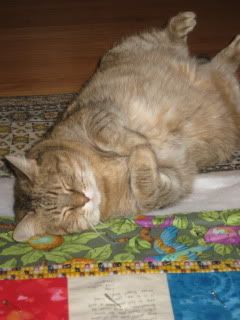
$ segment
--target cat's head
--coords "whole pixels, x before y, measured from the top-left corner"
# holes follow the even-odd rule
[[[100,221],[100,207],[101,197],[94,174],[87,159],[82,156],[80,157],[63,149],[56,150],[50,151],[44,153],[41,157],[35,158],[8,156],[7,159],[13,168],[16,174],[15,195],[15,212],[17,217],[20,221],[14,231],[13,238],[18,241],[25,241],[33,236],[41,234],[64,234],[78,232],[87,229],[96,224]]]

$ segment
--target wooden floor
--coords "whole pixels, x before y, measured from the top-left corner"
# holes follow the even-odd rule
[[[211,56],[226,45],[240,30],[240,0],[158,0],[43,0],[39,1],[31,0],[1,0],[0,23],[0,96],[60,93],[77,91],[85,80],[92,74],[101,55],[117,41],[122,37],[146,28],[162,26],[170,16],[175,15],[178,11],[192,10],[198,14],[198,23],[197,27],[190,37],[189,43],[193,53],[206,53]]]

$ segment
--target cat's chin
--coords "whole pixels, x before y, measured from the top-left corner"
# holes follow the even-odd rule
[[[87,229],[91,229],[92,226],[96,226],[100,221],[100,212],[99,208],[95,208],[85,215],[85,218],[88,224],[88,225]]]

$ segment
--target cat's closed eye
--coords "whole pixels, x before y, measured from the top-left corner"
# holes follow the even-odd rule
[[[66,219],[69,215],[73,213],[74,209],[75,208],[63,208],[62,215],[63,219]]]

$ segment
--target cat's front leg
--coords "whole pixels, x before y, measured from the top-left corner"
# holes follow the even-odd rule
[[[128,164],[130,176],[130,187],[140,210],[146,211],[160,208],[175,202],[191,191],[192,179],[192,175],[186,176],[176,168],[170,167],[159,167],[158,159],[149,145],[136,147],[131,153]]]
[[[98,108],[94,109],[88,109],[84,117],[83,123],[84,125],[85,131],[92,143],[104,151],[113,152],[118,154],[122,156],[128,156],[133,148],[137,146],[142,144],[146,144],[147,140],[144,136],[124,126],[124,121],[114,112],[106,108]]]

